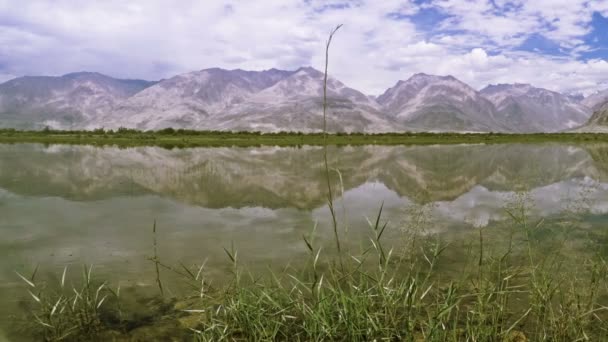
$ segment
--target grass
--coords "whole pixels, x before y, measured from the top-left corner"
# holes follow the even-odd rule
[[[124,129],[106,131],[102,130],[88,131],[21,131],[10,129],[0,129],[0,143],[23,143],[68,144],[129,147],[134,146],[158,146],[168,148],[205,147],[222,146],[258,146],[267,145],[274,146],[329,145],[417,145],[440,144],[466,144],[531,143],[558,142],[578,143],[585,142],[608,142],[608,134],[594,133],[548,133],[526,134],[486,133],[417,133],[409,132],[376,134],[354,133],[330,133],[326,135],[322,133],[307,133],[283,132],[275,133],[241,132],[198,131],[169,129],[158,131],[140,131]]]
[[[174,326],[169,334],[201,341],[235,340],[250,341],[357,341],[379,340],[432,341],[549,341],[605,340],[608,336],[608,265],[601,253],[574,254],[568,244],[576,227],[573,223],[556,232],[558,226],[530,219],[526,201],[505,209],[511,218],[510,224],[495,230],[478,229],[459,240],[448,241],[422,230],[404,226],[404,241],[388,246],[384,240],[388,227],[380,209],[377,217],[370,221],[369,242],[356,251],[318,245],[315,229],[301,239],[309,253],[309,259],[301,266],[287,266],[281,271],[264,274],[250,274],[235,248],[226,249],[227,260],[231,266],[231,277],[220,286],[213,286],[204,266],[192,269],[165,267],[158,258],[151,260],[165,272],[175,272],[193,290],[178,300],[188,305],[162,313],[165,318],[182,319],[186,314],[194,322],[188,326]],[[69,276],[62,275],[55,286],[41,286],[19,274],[30,293],[33,320],[37,334],[47,340],[104,340],[108,331],[119,332],[118,336],[128,340],[132,333],[129,327],[158,326],[163,321],[130,322],[120,317],[129,316],[119,305],[125,298],[106,284],[92,279],[90,268],[85,268],[77,287],[68,288]]]
[[[554,255],[546,253],[535,236],[546,227],[538,223],[528,225],[525,210],[513,211],[513,230],[502,248],[485,249],[483,231],[479,229],[479,240],[471,245],[468,261],[462,265],[463,272],[457,277],[446,277],[439,269],[444,253],[448,253],[450,246],[432,236],[419,235],[415,240],[420,252],[398,258],[394,250],[383,248],[382,237],[386,225],[382,223],[380,216],[371,225],[369,247],[359,255],[345,254],[339,266],[335,257],[325,260],[319,256],[321,252],[308,237],[305,242],[311,254],[307,269],[271,276],[269,282],[258,281],[254,276],[246,286],[237,275],[231,286],[213,295],[202,296],[201,306],[207,313],[201,316],[200,325],[196,332],[200,340],[207,341],[222,339],[263,340],[316,340],[365,341],[369,340],[456,341],[550,340],[554,341],[603,340],[607,338],[606,307],[600,302],[605,302],[607,266],[603,258],[595,256],[583,260],[578,271],[567,268],[567,256],[553,250]]]
[[[60,282],[57,286],[34,282],[35,272],[29,279],[17,272],[17,276],[30,288],[26,291],[34,301],[33,318],[37,326],[41,328],[36,335],[46,341],[59,341],[69,339],[94,336],[100,331],[108,327],[102,324],[101,311],[102,305],[112,302],[116,303],[120,294],[120,289],[113,291],[106,287],[106,282],[95,286],[92,281],[92,266],[83,268],[82,279],[79,286],[67,286],[66,279],[68,268],[64,268]]]

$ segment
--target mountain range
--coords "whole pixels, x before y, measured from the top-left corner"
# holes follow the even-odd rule
[[[323,128],[322,106],[324,73],[309,67],[303,67],[293,71],[272,69],[261,71],[229,70],[214,68],[191,72],[154,82],[141,80],[117,79],[97,73],[82,72],[56,77],[21,77],[0,84],[0,128],[40,129],[46,126],[57,129],[133,128],[143,130],[156,130],[170,127],[203,130],[241,131],[245,130],[266,132],[287,131],[315,132]],[[328,104],[327,128],[331,131],[362,132],[399,132],[404,131],[505,132],[524,133],[572,130],[585,131],[599,131],[608,126],[608,90],[583,98],[559,93],[525,84],[506,84],[490,85],[478,91],[452,76],[438,76],[419,73],[397,83],[378,97],[370,96],[348,86],[333,77],[329,77],[327,90]]]

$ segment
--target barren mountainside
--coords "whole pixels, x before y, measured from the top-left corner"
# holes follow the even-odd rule
[[[220,122],[216,122],[215,127],[225,130],[274,130],[321,131],[323,123],[322,110],[323,86],[323,73],[311,68],[302,68],[273,85],[253,95],[241,104],[233,106],[227,110],[227,115],[216,117]],[[328,103],[328,129],[333,131],[370,132],[391,131],[400,128],[382,113],[380,107],[375,101],[359,91],[348,87],[339,81],[330,77],[328,81],[327,91]]]
[[[97,73],[80,72],[57,77],[22,77],[0,84],[0,127],[39,129],[46,126],[58,129],[133,128],[143,130],[155,130],[169,127],[205,130],[219,130],[292,131],[313,132],[322,130],[323,73],[309,66],[292,71],[272,69],[261,71],[229,70],[214,68],[181,74],[158,82],[116,79]],[[328,111],[327,122],[329,131],[366,132],[439,131],[474,132],[552,132],[571,129],[585,123],[591,115],[590,106],[602,106],[596,103],[603,95],[599,93],[582,100],[578,98],[523,84],[490,85],[479,92],[452,76],[434,76],[420,73],[396,84],[376,98],[349,87],[333,77],[328,77]]]
[[[589,120],[589,124],[592,125],[597,125],[606,126],[608,129],[608,102],[606,102],[595,111],[591,118]]]
[[[555,92],[525,84],[501,84],[497,85],[490,85],[481,90],[481,94],[493,103],[502,119],[507,122],[511,130],[524,133],[541,132],[556,132],[577,127],[585,123],[591,114],[588,108],[568,96]]]
[[[118,104],[154,83],[141,80],[125,80],[112,78],[98,73],[81,72],[69,74],[59,77],[22,77],[11,80],[0,85],[0,127],[35,128],[46,126],[61,128],[82,128],[87,121],[98,120],[101,116],[110,111]]]
[[[608,101],[608,89],[606,89],[602,91],[599,91],[587,97],[581,101],[581,103],[594,111],[598,109],[604,104]]]
[[[417,74],[405,81],[400,81],[393,87],[389,89],[377,99],[387,112],[399,122],[414,130],[425,131],[510,131],[506,123],[500,121],[493,105],[472,88],[464,83],[451,76],[439,76],[423,74]]]
[[[291,72],[273,69],[259,72],[249,72],[241,70],[230,71],[214,68],[179,75],[163,81],[136,94],[119,105],[104,118],[103,122],[104,126],[110,128],[125,127],[141,129],[157,129],[169,127],[190,128],[209,128],[209,116],[225,111],[230,106],[241,103],[253,94],[272,85],[281,79],[288,76]],[[91,121],[88,126],[100,126],[101,122]]]

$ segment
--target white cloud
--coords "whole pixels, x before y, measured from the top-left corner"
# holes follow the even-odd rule
[[[593,11],[606,7],[606,0],[493,0],[436,0],[431,3],[437,8],[452,17],[443,23],[443,28],[458,29],[468,31],[485,37],[502,47],[511,47],[519,45],[532,33],[540,34],[568,48],[582,44],[580,37],[590,31],[589,25]]]
[[[603,60],[579,61],[577,55],[591,48],[580,41],[580,36],[590,31],[589,21],[594,10],[608,12],[608,0],[493,0],[503,10],[499,13],[489,0],[439,0],[421,5],[411,0],[330,0],[268,0],[246,1],[231,0],[181,1],[156,0],[87,2],[31,0],[16,5],[8,0],[0,0],[0,79],[27,74],[59,74],[83,70],[100,71],[114,76],[159,79],[179,73],[211,67],[254,69],[280,68],[291,69],[307,64],[322,69],[324,44],[328,31],[337,24],[344,23],[332,46],[330,72],[350,86],[372,94],[380,93],[400,79],[404,79],[417,72],[453,75],[478,88],[488,83],[526,82],[556,90],[590,92],[608,81],[607,62]],[[536,53],[513,51],[532,33],[542,34],[572,52],[570,56],[557,58]],[[450,17],[436,25],[433,33],[421,31],[407,16],[415,14],[422,8],[435,8]]]

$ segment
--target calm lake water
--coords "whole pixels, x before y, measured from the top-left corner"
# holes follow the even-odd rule
[[[237,249],[241,259],[255,269],[276,265],[281,266],[304,258],[307,252],[301,238],[317,224],[318,240],[331,248],[333,234],[327,208],[322,149],[318,147],[203,148],[170,150],[153,147],[126,148],[21,144],[0,146],[0,322],[8,322],[8,316],[16,310],[25,290],[15,271],[30,275],[39,264],[38,277],[60,276],[65,264],[75,276],[84,264],[93,265],[96,276],[113,284],[155,290],[154,266],[149,259],[153,254],[152,226],[156,220],[159,255],[164,263],[174,265],[181,263],[194,268],[206,259],[209,277],[221,278],[230,269],[223,247]],[[505,145],[373,146],[330,148],[330,164],[340,172],[332,171],[336,185],[336,208],[345,245],[350,249],[359,247],[369,234],[367,218],[373,220],[382,202],[384,206],[383,217],[390,221],[387,240],[395,243],[412,221],[413,212],[424,213],[427,230],[447,236],[465,234],[478,228],[504,225],[509,219],[504,210],[525,192],[534,217],[550,220],[575,211],[580,217],[582,229],[593,231],[608,226],[608,145],[509,144]],[[171,291],[171,274],[164,274]]]

